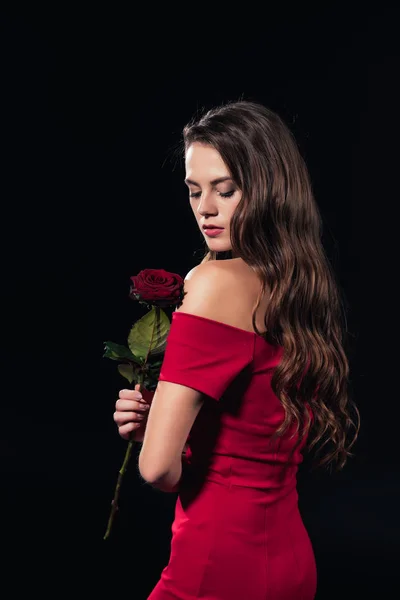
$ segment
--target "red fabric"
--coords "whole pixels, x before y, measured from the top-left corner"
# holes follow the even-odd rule
[[[296,485],[296,472],[302,459],[301,446],[294,454],[290,464],[285,466],[288,456],[297,439],[293,427],[281,438],[272,441],[272,434],[283,421],[284,410],[271,388],[272,370],[280,361],[282,349],[273,347],[259,335],[217,321],[181,312],[174,312],[159,380],[174,382],[199,390],[207,396],[190,433],[187,452],[188,466],[185,470],[177,500],[173,525],[170,560],[147,600],[311,600],[315,597],[317,578],[313,548],[299,512]]]

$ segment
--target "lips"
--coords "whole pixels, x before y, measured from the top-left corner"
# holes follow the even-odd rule
[[[205,228],[204,231],[205,235],[209,237],[216,237],[220,235],[224,229],[224,228],[215,227],[213,228]]]

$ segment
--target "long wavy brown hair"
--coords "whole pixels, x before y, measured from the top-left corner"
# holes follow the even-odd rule
[[[255,321],[255,314],[265,289],[269,291],[269,301],[264,320],[267,341],[283,347],[283,358],[272,377],[272,388],[284,407],[285,418],[275,435],[281,436],[294,421],[299,438],[293,450],[307,437],[306,451],[317,447],[317,455],[322,455],[316,466],[335,464],[340,471],[351,454],[350,450],[357,438],[360,425],[360,414],[349,393],[349,364],[344,347],[346,330],[342,294],[322,244],[322,219],[314,198],[308,170],[290,129],[275,112],[254,102],[240,101],[222,105],[194,118],[183,130],[184,151],[194,142],[209,144],[219,152],[242,195],[231,221],[231,251],[219,257],[215,251],[208,251],[201,262],[232,256],[241,257],[258,275],[262,283],[257,304],[252,316],[254,329],[261,336]],[[311,407],[314,418],[311,422],[307,404]]]

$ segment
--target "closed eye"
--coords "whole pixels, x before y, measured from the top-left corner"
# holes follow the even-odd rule
[[[224,192],[217,192],[221,197],[226,198],[232,197],[235,192],[235,190],[231,190],[231,191],[223,193]],[[190,192],[189,196],[192,198],[198,198],[201,196],[201,192]]]

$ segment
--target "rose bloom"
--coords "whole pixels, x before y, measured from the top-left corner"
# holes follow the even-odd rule
[[[171,306],[178,305],[182,299],[182,295],[184,282],[183,278],[178,274],[167,271],[163,269],[144,269],[136,275],[131,277],[131,286],[129,296],[133,299],[142,300],[149,304],[154,304],[158,306]]]

